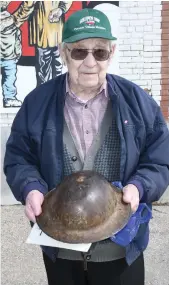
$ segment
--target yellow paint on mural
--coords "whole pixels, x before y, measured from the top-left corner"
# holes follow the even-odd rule
[[[23,1],[20,6],[18,10],[13,14],[17,26],[20,27],[25,21],[29,19],[29,30],[30,44],[35,45],[42,48],[53,47],[57,45],[61,42],[62,35],[63,19],[59,15],[59,9],[63,9],[65,14],[69,9],[73,1]]]

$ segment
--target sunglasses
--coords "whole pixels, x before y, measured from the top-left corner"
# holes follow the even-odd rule
[[[92,53],[92,54],[96,61],[105,61],[109,59],[111,53],[112,52],[105,49],[92,49],[94,50],[84,49],[77,48],[69,49],[66,45],[66,47],[70,53],[71,54],[71,58],[75,60],[83,60],[87,57],[88,53]]]

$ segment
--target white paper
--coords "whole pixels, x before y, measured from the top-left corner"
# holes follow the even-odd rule
[[[71,244],[58,241],[48,236],[43,232],[41,230],[37,224],[36,222],[31,230],[30,234],[27,239],[25,243],[34,244],[47,246],[63,248],[78,251],[87,252],[89,249],[91,245],[91,243],[81,244]]]

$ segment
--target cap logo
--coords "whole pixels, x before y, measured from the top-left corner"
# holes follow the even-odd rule
[[[100,19],[97,18],[93,16],[87,16],[82,18],[81,18],[79,22],[79,24],[84,24],[83,26],[79,26],[74,28],[74,31],[77,31],[87,29],[97,29],[106,30],[105,27],[103,27],[97,24],[100,23]]]
[[[83,17],[80,21],[79,23],[81,24],[84,23],[88,25],[94,25],[96,21],[98,23],[101,21],[99,19],[93,16],[85,16],[87,17]]]

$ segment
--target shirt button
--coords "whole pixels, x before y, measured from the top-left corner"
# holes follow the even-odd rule
[[[89,132],[90,131],[86,130],[86,134],[89,134]]]
[[[86,258],[86,260],[90,260],[91,259],[91,255],[87,255]]]
[[[77,157],[76,156],[72,156],[71,160],[74,162],[77,161]]]
[[[85,106],[85,109],[89,108],[88,107],[87,103]]]

